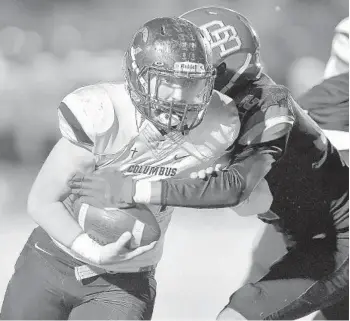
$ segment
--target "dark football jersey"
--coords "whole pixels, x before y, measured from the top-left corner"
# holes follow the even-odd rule
[[[162,197],[164,205],[185,206],[204,208],[235,206],[248,196],[262,178],[266,178],[273,196],[272,210],[280,219],[281,227],[298,238],[324,233],[327,228],[335,225],[343,231],[348,230],[348,168],[341,159],[339,153],[330,143],[320,128],[298,105],[284,86],[277,85],[264,74],[259,80],[229,93],[236,103],[241,121],[241,130],[230,151],[230,165],[226,171],[221,171],[205,181],[198,179],[167,180],[162,182],[164,192]]]

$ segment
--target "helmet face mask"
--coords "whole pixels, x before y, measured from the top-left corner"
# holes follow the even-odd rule
[[[148,34],[154,35],[154,41],[146,45],[141,41],[142,48],[137,40],[137,33],[130,50],[125,55],[125,72],[127,87],[132,101],[139,112],[159,129],[168,132],[173,131],[186,132],[198,126],[202,121],[211,98],[214,85],[215,69],[212,65],[210,45],[201,33],[199,29],[192,24],[176,17],[170,24],[166,21],[158,21],[156,28],[152,28],[145,24]],[[173,24],[178,29],[176,25],[178,21],[187,28],[186,38],[181,31],[165,39],[158,39],[158,30],[162,31],[165,25],[165,30],[170,30]],[[135,41],[138,46],[138,53],[142,52],[137,59],[135,52]],[[160,20],[169,18],[157,18]]]
[[[171,131],[176,130],[181,132],[191,130],[200,124],[205,114],[206,108],[210,100],[214,82],[213,73],[196,74],[171,72],[152,67],[148,72],[148,91],[144,94],[149,103],[144,106],[140,106],[142,113],[158,127],[166,131]]]

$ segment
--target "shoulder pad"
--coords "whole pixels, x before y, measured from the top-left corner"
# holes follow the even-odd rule
[[[256,144],[268,142],[280,138],[288,133],[291,129],[294,123],[293,104],[287,89],[281,86],[274,86],[272,87],[267,87],[266,92],[260,99],[252,96],[252,100],[254,104],[250,104],[248,112],[242,121],[242,126],[239,140],[239,144],[244,145]]]
[[[58,108],[59,124],[62,135],[73,142],[83,145],[93,146],[96,135],[106,132],[112,125],[115,119],[114,112],[114,108],[108,93],[105,89],[103,84],[97,84],[80,88],[69,94],[64,98]]]

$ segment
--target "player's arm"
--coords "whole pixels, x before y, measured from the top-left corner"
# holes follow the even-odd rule
[[[151,182],[149,186],[137,183],[134,199],[137,202],[146,202],[171,206],[203,208],[234,207],[246,199],[283,154],[288,140],[290,131],[294,123],[294,116],[291,107],[292,100],[287,96],[283,99],[272,103],[269,107],[251,112],[248,118],[243,120],[241,133],[234,148],[230,154],[230,162],[226,170],[218,172],[204,180],[200,179],[171,179],[155,182]]]
[[[232,160],[232,162],[225,170],[219,171],[205,179],[172,179],[155,182],[150,182],[150,192],[148,201],[141,196],[140,197],[139,188],[144,189],[143,196],[147,187],[136,184],[135,201],[141,202],[146,200],[150,203],[181,207],[209,208],[234,207],[247,199],[259,183],[266,175],[270,170],[272,166],[282,155],[287,136],[280,138],[267,146],[256,146],[245,149]]]
[[[93,264],[98,264],[102,265],[129,260],[153,248],[155,243],[146,246],[140,247],[133,251],[129,252],[125,252],[125,245],[130,241],[132,236],[130,232],[125,232],[116,242],[101,246],[87,235],[69,213],[63,202],[71,192],[67,184],[69,180],[76,171],[84,173],[91,172],[95,164],[93,155],[88,149],[80,147],[76,140],[76,144],[71,142],[65,138],[61,138],[48,157],[40,171],[31,189],[28,201],[28,210],[32,218],[52,237],[59,242],[72,250]]]
[[[71,247],[74,240],[83,232],[81,228],[68,211],[63,202],[70,193],[67,183],[73,174],[78,170],[84,172],[91,171],[94,167],[94,160],[93,155],[89,150],[74,144],[65,138],[61,138],[50,153],[37,176],[29,194],[28,201],[28,212],[36,223],[42,227],[49,235],[67,247]]]
[[[214,207],[233,207],[247,200],[244,209],[234,210],[240,215],[251,215],[261,213],[268,209],[272,200],[268,185],[263,179],[274,161],[280,157],[282,150],[278,145],[284,145],[285,141],[282,137],[281,140],[273,142],[272,146],[255,146],[251,148],[245,148],[235,159],[225,171],[219,171],[206,180],[200,179],[184,179],[164,180],[156,182],[150,182],[146,180],[139,181],[135,184],[131,177],[124,177],[119,171],[113,170],[109,172],[93,173],[89,175],[76,175],[70,183],[72,193],[82,198],[84,202],[96,207],[130,207],[134,203],[159,204],[183,207],[209,208]],[[254,197],[254,205],[250,199]],[[255,203],[262,202],[261,206]]]
[[[68,182],[75,172],[80,171],[84,173],[93,171],[95,166],[94,157],[92,151],[94,143],[94,117],[94,105],[86,101],[90,94],[86,89],[83,88],[75,92],[71,93],[64,98],[57,110],[59,127],[62,137],[55,146],[47,158],[40,171],[33,185],[28,198],[28,212],[37,223],[46,230],[49,235],[65,246],[70,247],[77,236],[83,233],[79,225],[70,214],[64,203],[70,193]]]
[[[31,190],[28,201],[28,210],[35,221],[47,231],[49,235],[93,264],[108,264],[128,260],[153,248],[154,243],[137,249],[131,252],[125,251],[125,246],[132,236],[129,232],[124,233],[116,242],[102,246],[90,238],[80,227],[70,214],[65,205],[68,196],[71,192],[68,186],[68,182],[76,172],[87,173],[95,170],[95,163],[92,151],[94,147],[96,134],[108,129],[111,122],[110,115],[114,114],[113,106],[103,88],[93,86],[81,89],[67,96],[61,104],[58,110],[60,129],[63,137],[54,148],[45,162]],[[116,134],[119,129],[115,128]]]

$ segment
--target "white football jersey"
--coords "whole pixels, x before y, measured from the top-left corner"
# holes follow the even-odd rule
[[[94,154],[97,169],[107,167],[116,167],[126,175],[131,175],[136,180],[156,180],[174,177],[189,177],[189,173],[195,171],[206,168],[226,150],[236,139],[240,129],[240,124],[237,109],[230,98],[215,90],[202,123],[186,135],[174,132],[164,135],[149,121],[140,115],[134,106],[123,84],[103,83],[80,88],[66,96],[63,100],[58,110],[60,128],[62,135],[73,143],[88,149]],[[115,264],[107,269],[115,271],[128,271],[129,267],[138,268],[157,264],[161,257],[165,233],[171,218],[173,208],[167,208],[162,211],[160,206],[148,205],[149,208],[155,216],[163,234],[154,249],[127,262]],[[67,252],[73,256],[72,252],[60,245]]]

